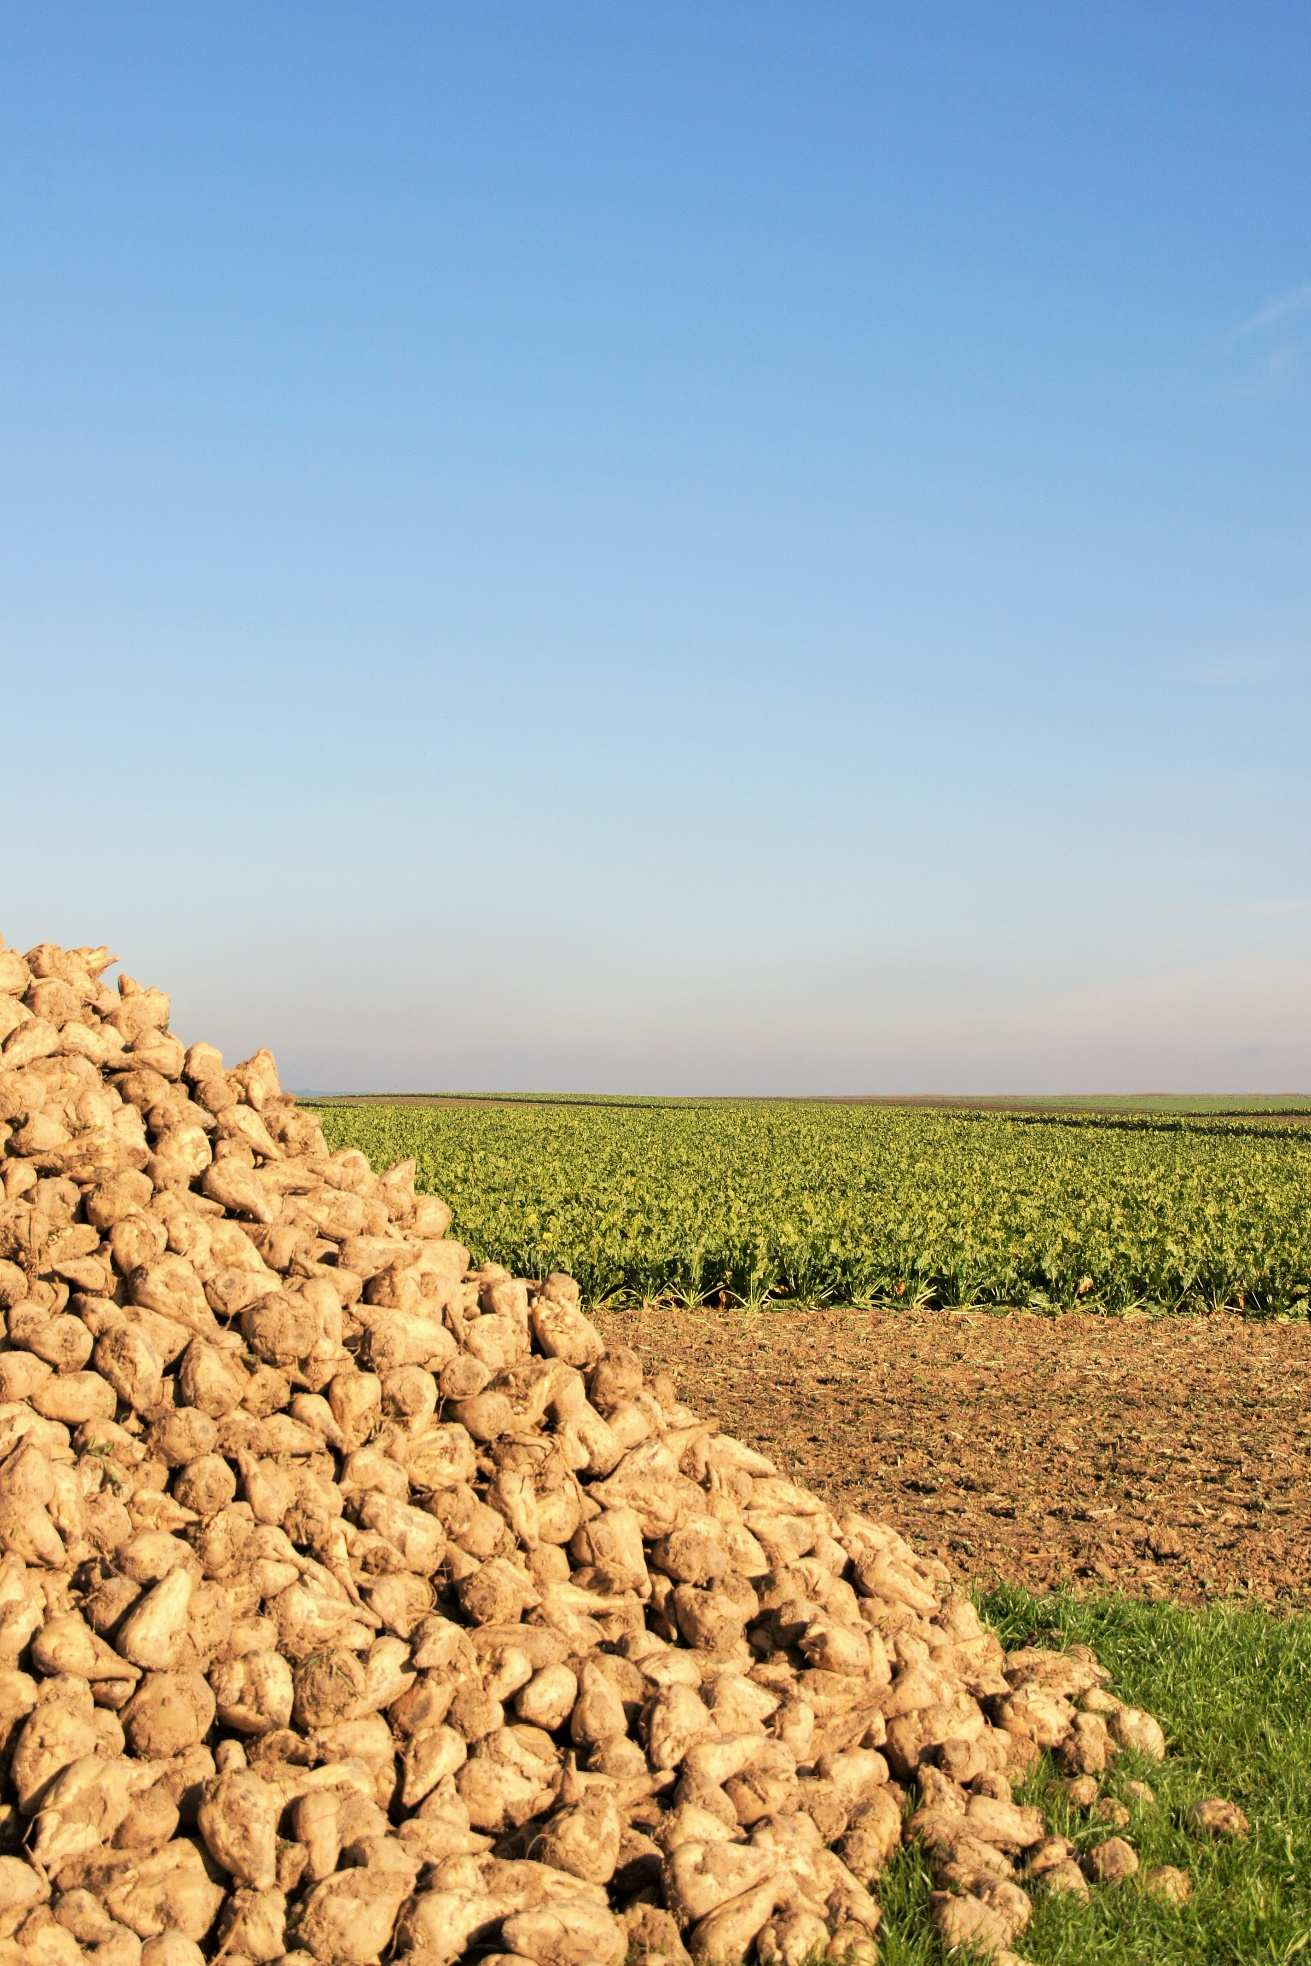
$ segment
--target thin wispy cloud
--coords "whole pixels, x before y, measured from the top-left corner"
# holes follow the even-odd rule
[[[1239,336],[1258,334],[1283,325],[1294,319],[1311,313],[1311,281],[1303,283],[1271,301],[1240,323],[1235,332]]]
[[[1303,395],[1306,385],[1308,332],[1311,328],[1311,281],[1305,281],[1262,305],[1230,331],[1229,342],[1243,346],[1245,373],[1235,379],[1224,393],[1233,399],[1288,399]]]

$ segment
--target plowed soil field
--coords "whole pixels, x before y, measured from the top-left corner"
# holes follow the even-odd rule
[[[1311,1326],[1219,1316],[1136,1317],[832,1310],[748,1314],[659,1310],[602,1313],[602,1328],[638,1350],[650,1369],[669,1367],[685,1400],[772,1454],[787,1470],[839,1502],[867,1509],[981,1585],[1015,1581],[1031,1588],[1107,1589],[1192,1603],[1239,1595],[1290,1608],[1311,1609]]]

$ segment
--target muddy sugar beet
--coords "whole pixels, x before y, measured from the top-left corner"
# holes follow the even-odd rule
[[[412,1163],[377,1176],[357,1151],[327,1152],[317,1120],[283,1093],[269,1052],[229,1068],[215,1049],[170,1034],[168,997],[124,977],[106,986],[107,949],[0,948],[0,1964],[116,1966],[399,1961],[435,1966],[492,1955],[503,1966],[623,1966],[623,1962],[875,1960],[878,1876],[904,1838],[918,1839],[938,1877],[931,1912],[943,1941],[1003,1955],[1018,1942],[1043,1875],[1081,1872],[1011,1785],[1048,1749],[1071,1777],[1097,1777],[1123,1746],[1157,1757],[1161,1730],[1114,1700],[1087,1653],[1003,1652],[945,1573],[881,1524],[831,1509],[691,1411],[624,1346],[605,1347],[566,1276],[522,1281],[490,1262],[472,1269],[441,1200],[414,1194]]]

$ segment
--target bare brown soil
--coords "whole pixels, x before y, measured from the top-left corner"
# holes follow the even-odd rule
[[[1235,1316],[1115,1319],[1076,1312],[1045,1318],[1024,1313],[791,1311],[756,1314],[650,1309],[600,1314],[602,1328],[639,1351],[650,1368],[669,1367],[685,1399],[776,1457],[791,1472],[837,1501],[869,1510],[980,1583],[1017,1582],[1036,1590],[1109,1588],[1194,1603],[1235,1594],[1290,1607],[1311,1607],[1311,1325],[1251,1322]]]

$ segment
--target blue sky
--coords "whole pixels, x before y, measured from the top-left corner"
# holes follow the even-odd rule
[[[4,820],[0,928],[11,942],[111,940],[132,972],[173,989],[176,1027],[240,1053],[269,1042],[293,1085],[753,1091],[1300,1088],[1311,1085],[1311,845],[1307,777],[1311,603],[1311,12],[1303,4],[1015,5],[249,5],[11,9],[3,26],[0,576]]]

